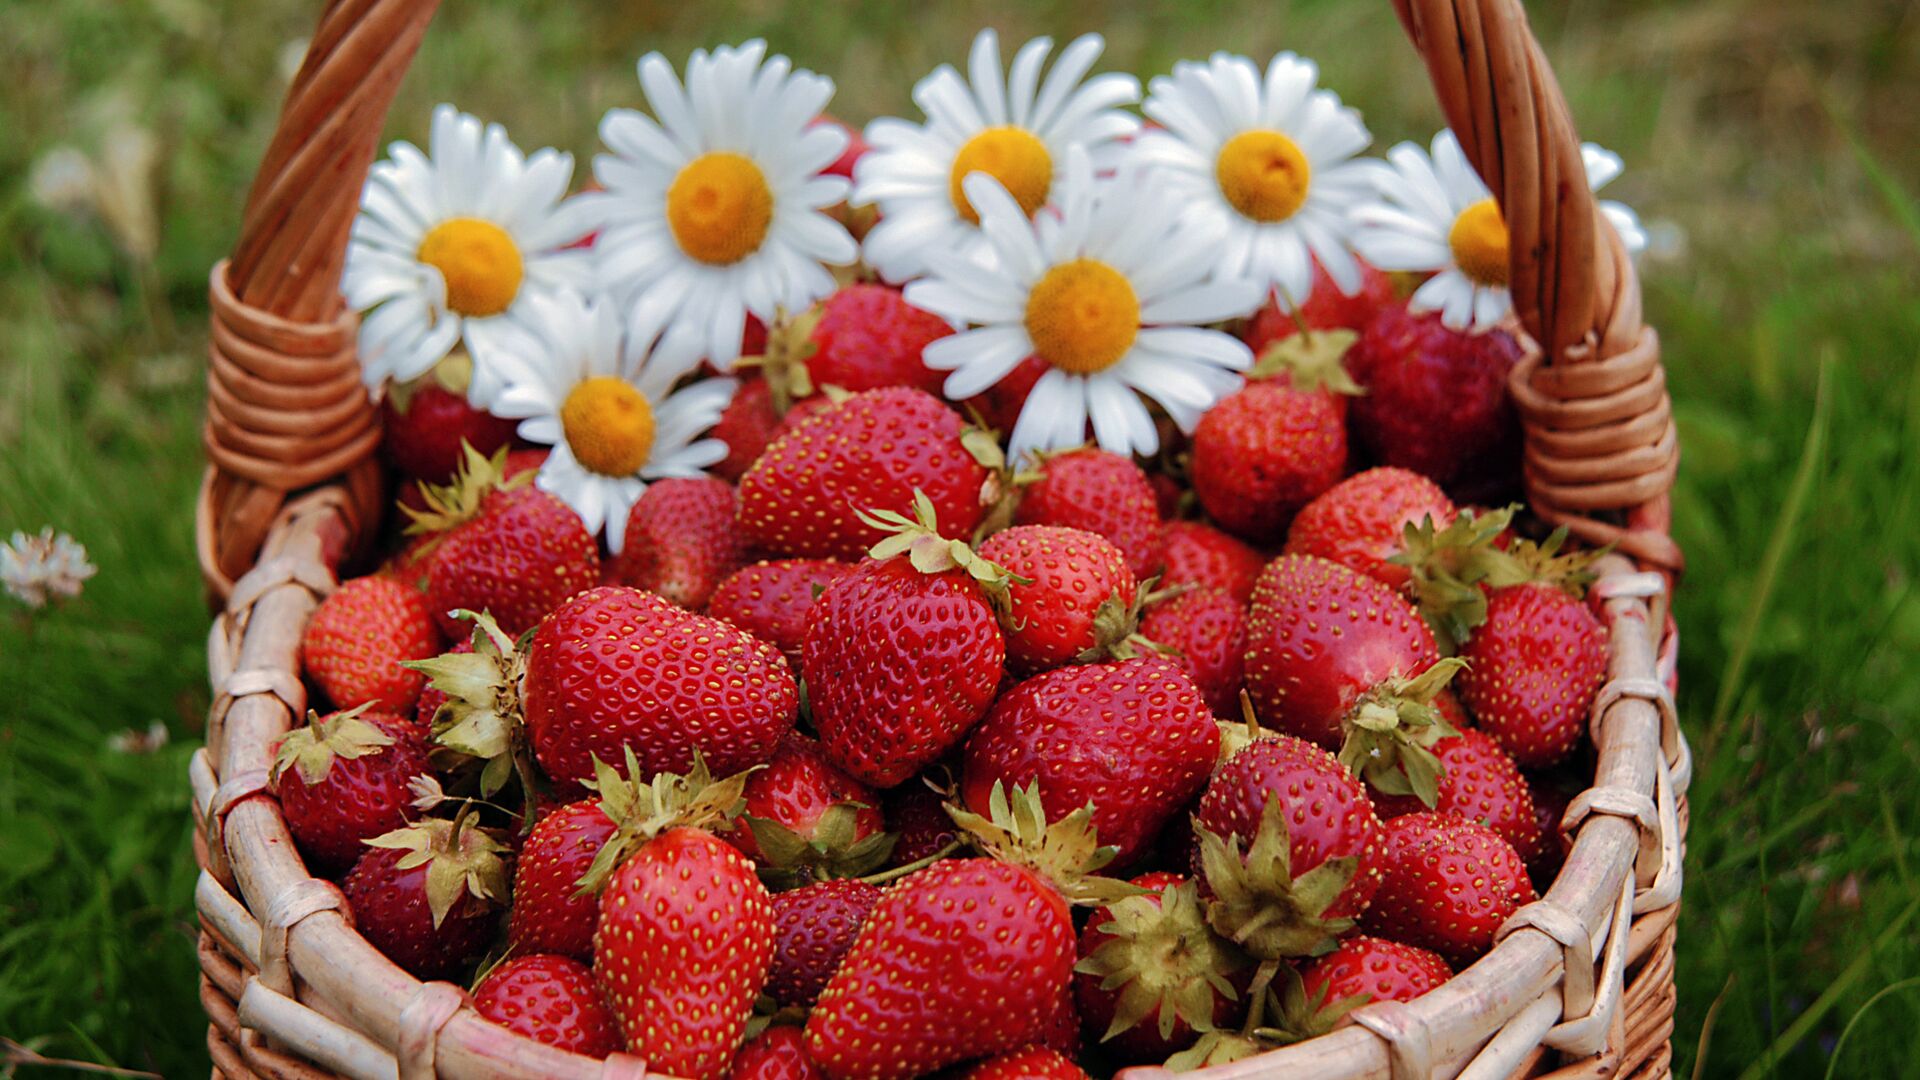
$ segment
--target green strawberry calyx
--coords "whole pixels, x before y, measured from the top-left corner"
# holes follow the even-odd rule
[[[1096,608],[1093,621],[1095,644],[1076,656],[1076,662],[1087,663],[1109,659],[1122,660],[1148,655],[1176,655],[1177,651],[1147,638],[1138,631],[1145,609],[1191,590],[1191,584],[1156,591],[1154,587],[1160,579],[1156,576],[1140,583],[1131,597],[1124,597],[1117,589]]]
[[[1511,525],[1518,505],[1484,513],[1466,508],[1442,528],[1429,515],[1419,522],[1405,525],[1402,535],[1402,550],[1387,561],[1409,569],[1408,586],[1416,605],[1446,652],[1456,650],[1486,618],[1487,597],[1481,586],[1495,587],[1518,573],[1515,561],[1495,544]]]
[[[577,883],[577,895],[597,894],[625,859],[668,830],[682,827],[724,830],[740,815],[745,805],[744,790],[748,778],[758,767],[715,781],[701,754],[695,750],[693,764],[684,775],[661,771],[645,783],[633,779],[645,775],[631,746],[624,750],[624,773],[594,756],[594,778],[583,783],[599,795],[599,806],[616,828]]]
[[[1203,874],[1214,896],[1207,904],[1207,919],[1212,928],[1259,960],[1320,955],[1334,947],[1335,939],[1354,925],[1352,917],[1328,917],[1325,913],[1344,891],[1359,867],[1356,855],[1333,857],[1296,877],[1291,869],[1291,844],[1282,800],[1268,799],[1255,835],[1243,855],[1238,835],[1219,836],[1195,821],[1193,829],[1200,844]]]
[[[1299,972],[1291,965],[1271,960],[1261,964],[1252,983],[1248,1017],[1240,1032],[1206,1031],[1195,1045],[1167,1060],[1167,1068],[1177,1072],[1232,1063],[1281,1046],[1303,1041],[1331,1032],[1350,1012],[1369,1001],[1371,996],[1363,993],[1328,1002],[1326,987],[1309,996]],[[1265,1022],[1268,1012],[1275,1016],[1271,1023]]]
[[[1414,678],[1389,677],[1368,692],[1342,720],[1346,738],[1337,756],[1341,764],[1376,790],[1389,795],[1416,795],[1429,810],[1438,803],[1438,783],[1445,769],[1432,748],[1441,739],[1459,736],[1434,702],[1456,673],[1468,666],[1459,658],[1444,658]]]
[[[865,837],[858,836],[858,815],[864,804],[843,802],[830,805],[815,823],[810,836],[804,836],[777,821],[749,814],[741,815],[759,850],[762,878],[774,878],[776,884],[795,885],[811,880],[861,877],[877,870],[890,856],[898,835],[879,831]]]
[[[1220,741],[1216,764],[1216,771],[1242,750],[1261,738],[1263,733],[1249,693],[1243,688],[1239,693],[1242,721],[1215,720],[1220,733]]]
[[[1075,965],[1076,972],[1099,977],[1102,992],[1118,992],[1113,1019],[1101,1037],[1104,1042],[1144,1022],[1154,1022],[1161,1040],[1171,1039],[1177,1020],[1197,1031],[1210,1031],[1217,999],[1236,1000],[1237,992],[1227,976],[1247,965],[1244,955],[1212,933],[1207,925],[1196,882],[1186,881],[1162,889],[1157,896],[1132,896],[1113,902],[1106,910],[1107,920],[1092,923],[1106,937]]]
[[[360,717],[372,706],[370,702],[348,710],[323,717],[309,709],[307,725],[291,731],[284,737],[270,770],[270,779],[277,784],[290,768],[296,770],[305,785],[310,787],[326,779],[335,758],[357,758],[380,753],[394,741],[376,726]]]
[[[913,497],[913,518],[892,510],[855,510],[858,517],[865,525],[887,534],[868,551],[871,558],[882,560],[905,555],[916,570],[924,574],[940,574],[955,570],[964,570],[991,596],[1003,596],[1011,584],[1031,584],[1031,580],[1013,574],[1003,566],[980,556],[964,541],[946,538],[940,534],[934,508],[928,496],[916,487]]]
[[[1313,331],[1302,330],[1273,343],[1263,350],[1248,374],[1251,379],[1266,379],[1285,376],[1292,388],[1304,392],[1323,390],[1343,396],[1357,396],[1365,392],[1344,367],[1343,360],[1359,336],[1355,330],[1343,328]]]
[[[474,623],[471,653],[452,652],[424,660],[404,662],[404,666],[427,675],[428,685],[447,696],[430,722],[434,745],[483,763],[479,787],[486,798],[498,793],[516,773],[530,797],[533,791],[532,768],[521,695],[526,659],[526,645],[532,631],[518,641],[508,636],[490,615],[461,609],[451,614]]]
[[[508,894],[507,870],[502,855],[509,850],[487,831],[471,824],[476,810],[466,806],[455,819],[429,818],[364,841],[370,847],[406,851],[396,864],[398,870],[427,866],[425,889],[435,929],[439,928],[454,905],[467,894],[487,904],[503,903]]]
[[[497,491],[513,490],[531,483],[535,477],[531,471],[524,471],[512,477],[506,477],[507,446],[503,446],[490,456],[484,455],[462,440],[462,460],[452,482],[446,485],[418,484],[426,507],[421,510],[401,504],[401,508],[410,521],[404,531],[407,536],[444,535],[477,516],[488,496]]]
[[[1092,819],[1093,807],[1091,802],[1049,825],[1038,782],[1008,792],[1003,781],[995,781],[989,800],[989,815],[980,815],[951,803],[945,809],[971,845],[988,857],[1030,870],[1053,885],[1070,903],[1105,904],[1130,896],[1146,895],[1151,891],[1098,873],[1117,855],[1117,848],[1099,845]]]
[[[777,414],[783,416],[800,400],[812,396],[819,389],[813,381],[808,362],[817,352],[819,346],[812,336],[824,314],[824,303],[816,303],[799,315],[790,317],[781,308],[767,332],[765,352],[757,356],[742,356],[735,361],[735,367],[759,368],[765,379]]]

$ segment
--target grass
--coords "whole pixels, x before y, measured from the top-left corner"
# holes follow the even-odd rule
[[[1661,331],[1687,457],[1674,498],[1675,529],[1692,561],[1676,606],[1683,634],[1683,718],[1698,753],[1679,964],[1678,1069],[1704,1076],[1896,1075],[1920,1053],[1920,930],[1916,930],[1920,677],[1920,302],[1920,116],[1906,105],[1920,74],[1920,11],[1909,0],[1593,2],[1534,13],[1586,134],[1623,152],[1630,167],[1617,192],[1659,224],[1662,251],[1646,266],[1647,307]],[[50,0],[0,6],[0,211],[0,531],[52,523],[85,541],[102,569],[78,603],[35,617],[0,608],[0,1034],[50,1055],[186,1076],[206,1069],[195,983],[185,763],[204,716],[204,610],[193,568],[189,510],[197,483],[205,268],[231,244],[241,198],[276,111],[282,54],[309,31],[316,3]],[[590,152],[600,111],[637,100],[630,62],[648,46],[679,56],[696,43],[760,34],[841,82],[837,110],[856,118],[902,109],[910,80],[938,59],[957,59],[973,26],[992,22],[1010,36],[1106,29],[1114,65],[1145,72],[1222,45],[1260,56],[1286,46],[1321,59],[1328,81],[1367,111],[1380,145],[1429,132],[1438,116],[1386,4],[1190,2],[781,5],[762,0],[673,5],[450,3],[402,93],[392,132],[418,138],[430,104],[444,98],[506,123],[522,138]],[[132,197],[112,219],[44,208],[28,196],[29,169],[58,143],[95,153],[111,131],[148,130],[159,149],[150,178],[119,165]],[[160,722],[174,738],[154,755],[109,750],[111,735]]]

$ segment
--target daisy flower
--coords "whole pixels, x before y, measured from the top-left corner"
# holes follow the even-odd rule
[[[1035,38],[1021,47],[1003,76],[997,33],[986,28],[972,42],[967,79],[945,63],[915,85],[912,97],[927,119],[922,125],[891,117],[872,121],[864,135],[872,148],[855,165],[854,203],[878,205],[880,218],[863,244],[863,259],[889,281],[904,281],[928,272],[930,251],[953,251],[976,261],[991,249],[982,231],[982,216],[964,189],[965,178],[978,171],[992,176],[1029,218],[1051,199],[1058,166],[1071,146],[1084,146],[1103,164],[1140,125],[1137,119],[1117,108],[1140,100],[1139,82],[1132,75],[1108,73],[1085,79],[1105,45],[1099,34],[1085,34],[1067,45],[1042,83],[1041,70],[1052,47],[1051,38]]]
[[[928,367],[950,371],[943,390],[956,401],[991,387],[1031,354],[1050,366],[1032,388],[1011,434],[1011,454],[1084,444],[1089,422],[1100,446],[1116,453],[1152,454],[1159,446],[1158,433],[1142,395],[1159,403],[1182,429],[1190,432],[1208,406],[1240,386],[1253,357],[1244,342],[1203,325],[1246,313],[1260,301],[1260,287],[1249,279],[1209,278],[1223,238],[1217,227],[1183,223],[1171,194],[1133,171],[1097,180],[1087,151],[1069,149],[1058,195],[1059,211],[1030,221],[1022,204],[995,177],[976,173],[965,179],[965,195],[979,213],[992,260],[983,266],[954,251],[930,250],[931,275],[906,286],[907,301],[972,329],[930,343],[923,355]]]
[[[358,341],[365,383],[377,395],[388,380],[407,381],[423,374],[460,344],[476,355],[517,335],[529,300],[567,287],[588,288],[592,280],[591,255],[569,247],[595,228],[591,208],[580,200],[564,198],[574,170],[571,155],[546,148],[524,157],[499,124],[486,125],[446,104],[433,113],[428,153],[403,140],[390,146],[389,158],[372,166],[355,220],[341,288],[349,306],[363,314]],[[477,364],[468,398],[484,408],[499,386],[486,364]]]
[[[800,311],[834,290],[835,280],[824,264],[853,263],[858,249],[845,228],[822,210],[845,199],[848,181],[821,171],[838,159],[849,137],[838,125],[813,125],[834,92],[831,79],[793,67],[785,56],[767,57],[763,40],[739,46],[695,51],[688,62],[684,89],[666,58],[653,52],[639,60],[638,72],[653,118],[629,109],[610,110],[599,129],[610,152],[595,157],[594,174],[606,190],[586,196],[604,211],[606,225],[595,243],[602,280],[628,307],[631,331],[642,337],[660,336],[658,348],[682,359],[705,357],[724,370],[738,357],[748,312],[771,325],[781,311]]]
[[[42,608],[52,601],[71,599],[79,595],[85,582],[98,571],[90,561],[85,547],[65,533],[57,533],[49,525],[34,536],[16,530],[9,541],[0,544],[0,584],[7,593],[31,608]]]
[[[1216,270],[1223,276],[1250,278],[1277,292],[1290,308],[1308,299],[1316,258],[1343,293],[1359,289],[1361,272],[1348,247],[1349,209],[1370,194],[1367,164],[1351,160],[1371,139],[1356,110],[1343,106],[1335,93],[1317,88],[1317,65],[1290,52],[1274,56],[1263,75],[1249,58],[1218,52],[1204,63],[1187,61],[1151,81],[1143,110],[1165,129],[1145,132],[1133,146],[1131,158],[1144,168],[1164,175],[1172,192],[1187,205],[1187,220],[1223,232]]]
[[[1388,152],[1386,165],[1373,173],[1378,199],[1355,208],[1355,245],[1363,256],[1382,269],[1434,273],[1413,295],[1409,306],[1416,311],[1440,311],[1443,324],[1455,330],[1485,331],[1498,325],[1512,309],[1509,281],[1509,235],[1500,208],[1465,156],[1453,132],[1445,128],[1432,139],[1431,154],[1413,142],[1401,143]],[[1619,233],[1628,252],[1635,255],[1646,245],[1646,234],[1633,211],[1621,203],[1601,202],[1602,213]],[[1589,187],[1596,190],[1621,173],[1620,157],[1590,142],[1581,148]]]
[[[651,479],[697,476],[726,456],[727,446],[719,440],[699,437],[714,425],[734,393],[735,381],[714,377],[673,389],[686,366],[645,350],[649,339],[626,333],[617,305],[607,298],[588,299],[570,291],[529,301],[532,334],[527,345],[490,356],[506,381],[492,408],[497,415],[520,419],[519,436],[553,447],[535,482],[576,510],[590,533],[605,532],[611,551],[621,552],[629,512]]]

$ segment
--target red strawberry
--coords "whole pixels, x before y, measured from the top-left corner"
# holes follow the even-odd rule
[[[1267,561],[1258,551],[1218,529],[1200,522],[1169,521],[1163,531],[1164,570],[1158,584],[1163,588],[1196,585],[1222,589],[1244,604],[1250,598],[1256,579]]]
[[[831,116],[822,115],[811,122],[810,126],[828,126],[841,129],[847,136],[846,148],[840,156],[822,170],[823,174],[835,175],[851,179],[855,164],[870,148],[859,129],[850,126]]]
[[[1537,899],[1520,855],[1500,836],[1481,824],[1435,814],[1412,814],[1387,822],[1386,875],[1374,904],[1362,919],[1367,932],[1435,951],[1457,966],[1469,965],[1492,946],[1497,928],[1521,906]]]
[[[1081,1021],[1071,982],[1063,990],[1054,1009],[1045,1023],[1036,1043],[1070,1058],[1078,1058],[1082,1043]]]
[[[927,368],[921,357],[926,345],[953,332],[945,320],[908,304],[899,290],[882,284],[858,283],[841,287],[779,333],[785,340],[772,346],[772,352],[791,364],[804,364],[806,375],[792,391],[795,398],[804,398],[816,387],[834,387],[855,392],[891,387],[911,387],[938,396],[947,373]],[[768,377],[793,379],[798,372],[775,367]]]
[[[716,773],[733,774],[766,760],[796,720],[798,688],[778,650],[722,621],[679,609],[644,591],[614,586],[591,589],[562,604],[541,623],[527,651],[523,699],[533,751],[548,775],[559,781],[582,781],[592,773],[590,758],[617,762],[624,746],[636,752],[645,778],[659,772],[686,772],[697,750]]]
[[[889,867],[905,866],[937,854],[952,845],[959,834],[944,806],[944,799],[920,778],[914,777],[885,792],[883,798],[884,819],[897,838],[888,862]]]
[[[1329,1004],[1364,995],[1363,1002],[1409,1001],[1421,996],[1450,979],[1453,973],[1444,959],[1432,951],[1381,938],[1359,935],[1344,940],[1336,950],[1311,962],[1300,973],[1307,994]]]
[[[1346,294],[1329,276],[1316,259],[1310,293],[1298,305],[1298,321],[1274,296],[1247,321],[1240,334],[1256,355],[1262,353],[1267,347],[1296,333],[1301,322],[1313,330],[1348,329],[1358,331],[1365,328],[1381,308],[1396,303],[1399,293],[1391,276],[1367,263],[1360,262],[1361,282],[1354,294]]]
[[[749,540],[768,551],[792,556],[855,559],[883,534],[859,516],[862,510],[908,511],[918,490],[929,498],[948,537],[968,536],[984,513],[982,494],[992,474],[962,442],[964,424],[960,417],[935,397],[906,387],[864,392],[806,420],[774,441],[740,483],[739,521]]]
[[[441,485],[451,481],[463,458],[463,444],[488,457],[512,440],[516,424],[514,420],[496,417],[469,404],[466,398],[472,363],[463,351],[457,351],[435,365],[429,374],[409,384],[392,388],[382,403],[382,452],[387,461],[408,478]]]
[[[1160,1061],[1192,1044],[1200,1031],[1228,1026],[1245,1003],[1229,976],[1245,967],[1245,958],[1210,932],[1194,882],[1179,874],[1156,871],[1133,879],[1132,885],[1151,890],[1149,895],[1125,898],[1096,910],[1079,937],[1075,989],[1082,1016],[1104,1045],[1131,1062]]]
[[[1259,737],[1216,771],[1197,807],[1194,823],[1199,845],[1196,872],[1204,878],[1209,895],[1208,920],[1213,927],[1260,959],[1310,955],[1348,928],[1381,887],[1384,855],[1383,831],[1362,783],[1329,753],[1304,740],[1284,735]]]
[[[1223,590],[1203,587],[1184,592],[1149,607],[1140,623],[1140,636],[1174,652],[1174,659],[1189,672],[1208,705],[1218,717],[1230,719],[1239,717],[1246,644],[1246,609],[1242,603]]]
[[[473,1008],[482,1016],[517,1034],[569,1052],[600,1059],[621,1049],[620,1033],[590,969],[577,959],[553,954],[531,954],[514,957],[488,973],[473,993]]]
[[[1286,553],[1313,555],[1332,560],[1397,588],[1407,585],[1410,569],[1387,560],[1403,550],[1404,527],[1430,519],[1436,528],[1444,528],[1456,514],[1454,504],[1436,484],[1415,472],[1393,467],[1380,467],[1356,474],[1330,488],[1300,511],[1288,532]]]
[[[1354,400],[1349,417],[1355,439],[1379,463],[1412,469],[1451,489],[1461,482],[1510,478],[1517,460],[1517,418],[1506,388],[1508,373],[1522,356],[1519,344],[1504,329],[1475,334],[1446,329],[1437,313],[1413,314],[1403,302],[1382,308],[1346,355],[1346,367],[1367,392]]]
[[[1461,677],[1460,695],[1481,725],[1523,766],[1539,768],[1555,764],[1571,754],[1586,728],[1589,709],[1607,673],[1606,631],[1584,603],[1553,583],[1533,582],[1495,590],[1488,601],[1485,623],[1476,629],[1460,653],[1469,665]]]
[[[711,477],[662,479],[651,483],[629,511],[622,551],[614,557],[610,570],[616,582],[656,593],[675,605],[695,611],[705,608],[717,584],[747,562],[747,548],[735,521],[735,491],[729,483]]]
[[[1259,544],[1281,541],[1288,522],[1299,509],[1341,479],[1348,455],[1341,397],[1327,390],[1296,390],[1284,380],[1254,382],[1217,403],[1203,415],[1195,431],[1191,470],[1192,485],[1206,514],[1228,531]]]
[[[996,1056],[970,1068],[961,1074],[960,1080],[1090,1080],[1090,1076],[1070,1059],[1057,1051],[1043,1046],[1031,1046]]]
[[[746,1043],[735,1056],[727,1076],[728,1080],[825,1080],[825,1075],[806,1053],[803,1030],[795,1026],[781,1025],[770,1027]]]
[[[1530,863],[1544,853],[1544,842],[1527,782],[1513,761],[1488,734],[1477,730],[1461,730],[1456,737],[1442,738],[1431,747],[1443,770],[1439,780],[1437,801],[1430,809],[1486,825],[1513,845]],[[1429,810],[1416,796],[1377,794],[1374,802],[1383,819]]]
[[[436,654],[441,638],[425,596],[392,577],[374,575],[350,580],[320,603],[307,625],[301,639],[301,659],[306,672],[337,707],[350,708],[365,704],[383,712],[405,712],[411,708],[423,685],[423,675],[400,665]]]
[[[1098,664],[1071,666],[1032,677],[1003,694],[967,740],[962,789],[965,804],[976,813],[987,813],[996,787],[1015,788],[1037,783],[1056,819],[1091,803],[1101,841],[1116,848],[1115,863],[1123,865],[1143,852],[1163,824],[1203,788],[1217,756],[1219,731],[1199,691],[1181,667],[1165,657],[1151,656]]]
[[[885,860],[890,848],[882,836],[884,825],[876,793],[829,762],[813,739],[792,732],[783,737],[771,758],[748,779],[745,790],[745,819],[725,838],[764,868],[823,872],[839,878],[869,872]]]
[[[1092,447],[1043,457],[1037,468],[1039,478],[1023,488],[1014,520],[1019,524],[1042,524],[1081,529],[1104,537],[1125,554],[1128,567],[1137,579],[1150,578],[1160,562],[1161,520],[1157,497],[1144,472],[1129,458]]]
[[[518,953],[553,953],[584,960],[592,956],[592,938],[598,915],[598,897],[579,892],[579,885],[599,851],[616,832],[616,825],[601,808],[597,800],[585,799],[566,804],[540,817],[523,843],[516,864],[508,941]]]
[[[878,887],[856,879],[830,879],[776,894],[771,898],[775,950],[766,990],[780,1005],[811,1007],[854,942],[866,918],[883,894]]]
[[[729,451],[727,457],[709,469],[713,475],[730,482],[737,482],[757,460],[774,437],[781,421],[781,413],[775,404],[772,391],[764,377],[751,376],[741,378],[733,397],[710,432],[710,436],[725,443]]]
[[[1034,385],[1052,368],[1046,361],[1030,355],[990,388],[962,402],[963,407],[977,413],[989,427],[1000,432],[1008,432],[1012,430]]]
[[[357,932],[399,966],[422,980],[452,976],[494,938],[496,903],[506,897],[506,871],[500,855],[507,849],[464,817],[458,821],[432,819],[373,838],[341,885]]]
[[[1149,483],[1155,494],[1157,509],[1162,519],[1170,524],[1181,510],[1182,501],[1188,489],[1176,478],[1164,472],[1156,471],[1148,474]],[[1165,534],[1163,530],[1162,538],[1164,543]]]
[[[1571,801],[1587,784],[1578,776],[1556,771],[1552,773],[1536,773],[1527,777],[1529,792],[1535,811],[1535,820],[1541,841],[1536,855],[1522,855],[1528,858],[1530,875],[1539,890],[1544,893],[1557,875],[1571,849],[1571,842],[1561,831],[1561,825]]]
[[[310,712],[308,725],[289,732],[278,745],[270,775],[288,827],[304,857],[328,877],[350,868],[365,851],[364,841],[404,826],[411,817],[410,779],[431,772],[419,734],[406,719],[362,708],[323,717]]]
[[[1003,566],[1016,579],[1010,587],[1002,621],[1008,660],[1016,672],[1029,673],[1059,666],[1075,659],[1093,659],[1120,649],[1136,628],[1136,580],[1120,550],[1101,536],[1080,529],[1043,525],[1022,525],[996,533],[982,544],[978,554]]]
[[[853,568],[849,564],[825,560],[790,559],[755,563],[736,571],[715,589],[707,605],[707,613],[778,647],[787,657],[794,670],[798,671],[807,618],[818,592]]]

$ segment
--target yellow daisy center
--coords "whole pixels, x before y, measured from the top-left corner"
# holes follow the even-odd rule
[[[524,275],[522,255],[511,237],[500,225],[468,216],[442,221],[425,235],[416,254],[419,261],[439,269],[445,283],[448,309],[463,316],[489,317],[507,310],[516,296]]]
[[[773,196],[762,170],[750,159],[734,152],[716,151],[700,155],[681,169],[667,191],[667,221],[680,248],[690,257],[713,266],[734,264],[757,251],[766,237],[773,217]]]
[[[977,172],[989,174],[1001,183],[1029,217],[1045,204],[1052,182],[1053,162],[1045,145],[1037,136],[1022,128],[1010,125],[987,128],[970,138],[954,157],[950,178],[950,198],[957,212],[970,223],[979,224],[979,215],[964,193],[963,182],[967,176]]]
[[[1222,147],[1216,161],[1216,177],[1224,197],[1241,215],[1258,222],[1280,222],[1292,217],[1306,202],[1311,180],[1311,165],[1297,144],[1287,134],[1271,130],[1247,130],[1236,135]]]
[[[1140,307],[1137,295],[1126,277],[1109,265],[1089,258],[1060,264],[1047,272],[1030,292],[1024,322],[1037,355],[1052,366],[1073,374],[1090,375],[1111,367],[1123,357],[1134,342],[1139,330]]]
[[[582,381],[569,393],[559,413],[568,446],[582,466],[598,474],[623,477],[634,475],[647,463],[655,437],[655,422],[652,408],[644,395],[623,379],[603,375]]]
[[[1491,197],[1470,205],[1457,216],[1449,232],[1449,244],[1456,264],[1465,275],[1480,285],[1503,287],[1509,283],[1509,234],[1499,207]]]

